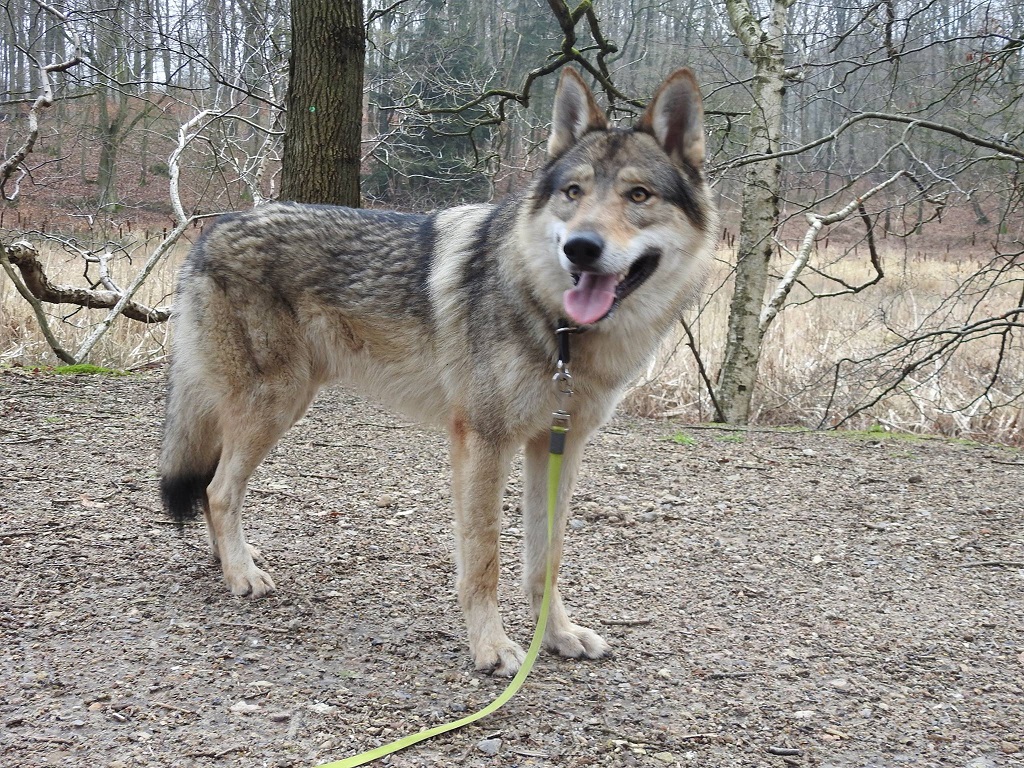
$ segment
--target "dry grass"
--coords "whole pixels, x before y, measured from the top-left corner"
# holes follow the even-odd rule
[[[896,353],[871,363],[845,366],[835,378],[836,362],[866,358],[926,328],[955,328],[983,316],[998,314],[1017,304],[1022,279],[1019,268],[989,281],[987,293],[963,291],[964,282],[982,266],[978,260],[925,260],[891,252],[885,256],[890,272],[882,282],[864,292],[787,307],[771,326],[764,345],[752,420],[759,424],[869,428],[944,434],[1024,445],[1024,421],[1020,400],[1024,385],[1024,352],[1018,337],[1004,350],[998,383],[982,397],[999,357],[1001,337],[993,335],[967,343],[921,368],[875,405],[847,419],[880,390],[906,361]],[[713,408],[681,329],[626,398],[625,408],[644,416],[677,416],[702,422],[713,418]],[[55,362],[26,303],[5,276],[0,276],[0,364],[43,365]],[[127,370],[167,356],[168,325],[145,325],[120,317],[92,354],[91,363]],[[713,376],[720,364],[727,314],[727,296],[730,253],[725,250],[702,309],[688,315],[705,366]],[[66,348],[75,349],[105,312],[47,305],[52,328]],[[162,305],[170,302],[176,270],[189,245],[183,241],[151,277],[137,299],[147,304]],[[39,244],[52,282],[83,285],[81,258],[57,246]],[[118,257],[112,262],[115,279],[126,285],[156,244],[131,238],[114,243]],[[835,254],[830,272],[854,283],[867,277],[864,268]],[[807,281],[815,291],[828,288],[826,281],[811,274]],[[808,291],[797,287],[791,298],[798,302],[808,299]],[[947,299],[959,290],[963,295],[954,303]]]
[[[857,428],[940,434],[1024,445],[1024,344],[1019,333],[1005,338],[993,332],[950,347],[897,384],[894,379],[909,362],[937,349],[919,344],[908,350],[894,349],[902,340],[938,329],[955,329],[1018,306],[1024,277],[1020,269],[985,271],[985,263],[978,260],[928,260],[887,253],[885,262],[897,266],[877,285],[862,292],[787,307],[769,328],[763,347],[752,421],[759,424]],[[626,408],[646,416],[676,416],[701,421],[713,419],[714,409],[681,328],[627,397]],[[713,377],[721,362],[726,333],[728,281],[731,253],[725,252],[710,285],[715,289],[700,309],[687,315],[706,369]],[[829,272],[853,284],[867,278],[866,270],[841,262],[832,266]],[[807,281],[815,291],[835,290],[813,274]],[[790,298],[797,303],[809,299],[810,292],[797,288]],[[892,390],[871,407],[864,407],[886,389]],[[868,359],[887,349],[894,351],[876,360]],[[998,380],[990,385],[998,363]]]

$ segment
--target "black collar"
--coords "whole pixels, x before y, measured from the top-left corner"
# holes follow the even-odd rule
[[[558,341],[558,361],[567,366],[570,361],[570,345],[569,340],[571,335],[582,333],[586,330],[586,326],[577,326],[572,324],[563,318],[559,318],[555,331],[556,337]]]

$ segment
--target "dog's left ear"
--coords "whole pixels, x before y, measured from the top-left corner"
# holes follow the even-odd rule
[[[652,134],[676,165],[686,164],[698,170],[702,168],[705,157],[704,117],[702,100],[696,78],[687,67],[673,73],[661,84],[648,107],[636,125],[636,130]]]
[[[598,106],[590,90],[580,75],[574,69],[566,67],[561,74],[555,94],[552,128],[548,143],[548,156],[554,158],[560,156],[588,132],[607,129],[608,124],[604,114]]]

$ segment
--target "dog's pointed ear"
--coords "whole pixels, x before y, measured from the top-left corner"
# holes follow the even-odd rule
[[[605,130],[608,126],[607,121],[582,77],[574,69],[566,67],[561,74],[556,91],[554,103],[552,128],[548,143],[548,155],[553,158],[561,155],[587,133],[594,130]]]
[[[702,168],[705,156],[704,116],[702,100],[697,80],[689,68],[682,68],[670,75],[661,85],[637,125],[636,130],[652,134],[676,165],[686,164],[698,170]]]

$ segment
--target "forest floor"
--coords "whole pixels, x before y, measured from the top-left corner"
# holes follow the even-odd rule
[[[986,768],[1024,765],[1024,456],[1004,447],[885,435],[722,429],[619,417],[600,433],[588,453],[569,529],[562,590],[578,621],[600,630],[616,651],[612,658],[589,663],[542,656],[523,690],[496,715],[389,758],[390,766],[698,766],[706,768],[817,766]],[[494,698],[506,683],[472,671],[455,594],[445,437],[415,427],[339,390],[326,392],[256,474],[246,510],[250,540],[262,548],[279,591],[256,602],[228,595],[198,525],[181,534],[159,511],[155,459],[162,417],[163,375],[159,370],[124,377],[56,375],[7,369],[0,374],[0,759],[4,766],[174,766],[316,766],[476,710]],[[501,593],[507,629],[525,645],[533,628],[519,586],[518,469],[508,492]]]

